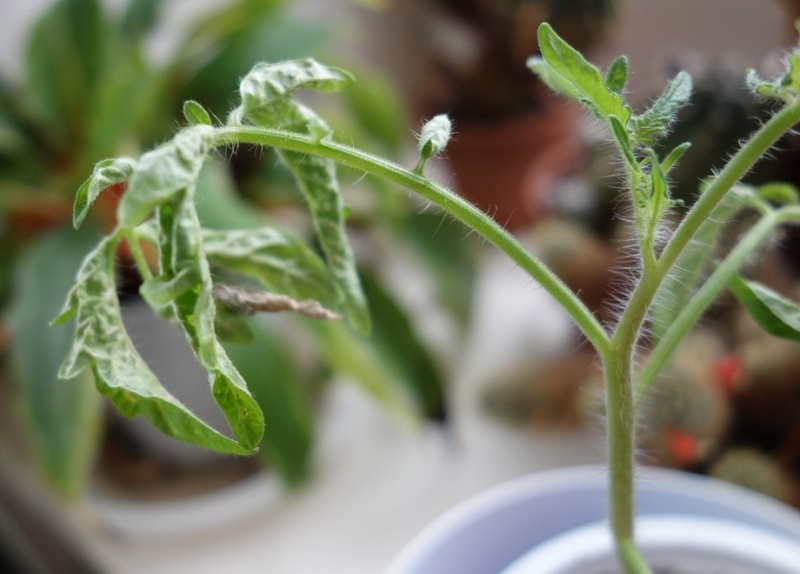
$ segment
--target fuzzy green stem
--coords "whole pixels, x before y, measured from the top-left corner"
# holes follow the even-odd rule
[[[635,397],[633,391],[633,366],[638,330],[633,327],[646,310],[627,315],[632,324],[631,328],[621,323],[612,339],[609,353],[603,360],[605,378],[608,458],[610,476],[609,491],[609,500],[611,529],[615,539],[619,558],[625,574],[651,574],[649,569],[633,544],[635,511],[634,504],[634,490],[636,423]],[[644,272],[643,280],[649,277],[650,273]]]
[[[496,246],[540,284],[568,313],[601,356],[607,352],[609,339],[605,330],[584,304],[578,298],[559,278],[540,261],[533,256],[509,233],[483,212],[448,189],[439,185],[424,177],[387,160],[342,144],[326,140],[315,140],[309,136],[281,130],[255,127],[225,127],[217,129],[215,145],[257,144],[318,155],[354,169],[363,171],[403,187],[436,204]]]
[[[670,271],[680,255],[694,236],[697,231],[730,189],[749,171],[774,143],[800,121],[800,101],[794,101],[783,108],[773,116],[745,143],[713,180],[696,202],[676,230],[659,259],[659,272],[663,277]]]
[[[725,289],[734,275],[747,259],[776,228],[787,222],[800,220],[800,206],[788,206],[778,210],[767,213],[741,240],[726,258],[720,263],[712,274],[678,315],[653,350],[645,365],[637,377],[635,385],[636,401],[646,394],[655,379],[670,359],[680,342],[696,323],[721,292]]]

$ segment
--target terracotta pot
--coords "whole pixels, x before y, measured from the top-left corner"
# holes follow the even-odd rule
[[[447,157],[456,178],[456,188],[462,195],[512,232],[528,227],[546,214],[546,198],[556,181],[579,165],[582,155],[582,147],[577,127],[581,112],[576,105],[559,99],[551,101],[535,114],[496,122],[473,122],[466,120],[455,122],[455,134],[447,149]]]

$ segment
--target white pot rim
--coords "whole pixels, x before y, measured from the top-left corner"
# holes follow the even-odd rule
[[[800,564],[800,541],[765,529],[727,520],[685,515],[650,515],[641,517],[637,522],[637,543],[646,558],[657,568],[681,566],[691,572],[721,571],[739,573],[769,572],[776,574],[795,574]],[[504,570],[502,574],[572,574],[576,573],[597,574],[615,566],[615,550],[608,523],[602,521],[571,530],[552,539],[527,553]],[[683,566],[684,561],[693,566]]]
[[[428,526],[405,548],[387,570],[385,574],[432,574],[455,571],[465,574],[500,571],[531,548],[561,533],[586,524],[606,520],[607,469],[602,466],[580,466],[547,471],[513,480],[490,489],[458,505]],[[687,514],[739,521],[800,539],[800,513],[763,495],[711,478],[668,469],[640,468],[637,472],[637,507],[640,514]]]

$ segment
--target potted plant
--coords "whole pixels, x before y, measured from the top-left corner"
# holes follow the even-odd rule
[[[98,388],[127,416],[144,415],[154,426],[175,437],[230,454],[245,455],[255,452],[263,430],[263,416],[221,341],[222,334],[247,333],[239,315],[259,311],[300,313],[321,330],[341,313],[355,331],[368,331],[370,323],[366,300],[345,235],[345,211],[334,174],[337,163],[408,189],[442,208],[502,250],[566,310],[603,366],[608,454],[608,519],[619,565],[626,574],[651,572],[635,541],[635,450],[639,412],[650,388],[673,357],[676,348],[719,294],[729,289],[767,332],[790,338],[800,337],[797,304],[738,274],[740,269],[779,227],[800,220],[798,193],[790,186],[775,183],[756,187],[740,184],[741,177],[800,119],[800,50],[787,55],[785,74],[772,81],[750,74],[747,82],[758,96],[775,99],[777,110],[740,148],[719,172],[704,182],[695,202],[673,223],[680,206],[669,194],[669,173],[688,149],[684,143],[659,155],[653,147],[665,135],[692,90],[687,73],[678,73],[648,109],[636,114],[623,98],[628,62],[621,56],[602,74],[546,24],[537,29],[541,56],[529,59],[528,65],[551,89],[585,106],[607,130],[620,155],[620,172],[628,190],[631,262],[619,297],[618,316],[612,325],[602,325],[573,292],[499,224],[468,202],[424,176],[426,162],[444,150],[452,132],[449,118],[437,115],[421,128],[418,165],[408,169],[330,138],[331,130],[318,114],[292,98],[296,90],[337,91],[351,83],[349,74],[308,59],[256,66],[240,83],[240,103],[220,126],[197,102],[187,101],[183,110],[189,125],[168,142],[141,156],[103,160],[78,191],[73,212],[75,226],[80,226],[94,202],[109,186],[126,186],[117,209],[117,225],[87,254],[57,324],[74,320],[75,338],[60,375],[71,378],[91,368]],[[304,192],[320,248],[318,255],[273,226],[239,232],[203,229],[197,214],[195,191],[202,165],[214,148],[243,145],[273,146]],[[212,429],[166,392],[132,345],[121,318],[116,294],[115,253],[126,243],[144,280],[139,293],[159,314],[180,326],[208,374],[211,391],[231,426],[231,435]],[[744,208],[758,215],[757,220],[722,254],[715,249],[721,226]],[[228,268],[260,282],[260,288],[240,284],[222,272]],[[269,258],[254,258],[253,242],[269,252]],[[270,247],[275,244],[291,246],[278,252]]]
[[[381,336],[366,340],[336,325],[311,330],[297,321],[252,320],[249,331],[258,345],[235,345],[231,355],[257,397],[266,398],[271,429],[261,441],[259,458],[226,457],[165,436],[108,410],[87,374],[68,381],[58,380],[57,369],[72,341],[47,325],[59,308],[88,247],[104,230],[113,227],[121,185],[105,193],[79,234],[70,230],[70,206],[74,189],[94,162],[125,151],[135,154],[168,136],[180,103],[191,94],[213,113],[224,114],[230,92],[255,58],[284,56],[319,49],[325,28],[300,22],[287,13],[287,2],[236,1],[180,24],[178,45],[158,59],[148,57],[150,40],[161,31],[161,2],[132,0],[113,13],[96,0],[59,0],[32,25],[23,78],[0,83],[0,234],[4,246],[0,258],[0,388],[5,425],[0,437],[2,495],[18,500],[52,500],[38,479],[59,494],[54,506],[87,500],[108,522],[140,533],[163,523],[164,515],[187,517],[193,528],[214,528],[245,515],[241,510],[213,513],[203,521],[196,520],[199,505],[216,508],[224,493],[240,496],[256,491],[245,511],[252,512],[273,504],[285,489],[301,484],[314,469],[318,429],[332,396],[334,374],[355,383],[402,420],[415,424],[420,417],[444,417],[442,376],[431,349],[420,341],[406,311],[384,279],[365,262],[359,270],[384,318],[375,331]],[[202,221],[210,228],[257,226],[287,209],[286,174],[242,152],[231,165],[209,162],[199,177]],[[204,374],[181,334],[139,301],[137,276],[129,251],[119,254],[121,303],[127,327],[137,333],[137,347],[155,367],[174,394],[180,383],[189,383],[179,397],[195,411],[217,405],[202,385]],[[376,74],[363,73],[367,81],[337,108],[336,125],[368,145],[394,147],[406,132],[401,105]],[[414,228],[420,222],[402,201],[389,200],[368,216],[357,203],[352,208],[365,247],[375,246],[376,222],[383,221],[381,241],[409,240],[415,253],[435,252]],[[307,230],[302,219],[286,247],[293,250]],[[300,333],[290,340],[275,334]],[[29,466],[38,474],[27,481]]]

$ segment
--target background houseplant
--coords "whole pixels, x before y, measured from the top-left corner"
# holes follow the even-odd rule
[[[559,100],[536,77],[528,74],[524,64],[527,58],[538,51],[535,28],[545,20],[584,54],[595,49],[607,38],[616,10],[615,2],[607,0],[584,0],[561,2],[545,0],[502,1],[498,2],[430,0],[419,4],[418,30],[430,52],[432,70],[416,103],[417,112],[422,118],[445,112],[455,122],[459,136],[449,146],[446,159],[455,174],[455,189],[511,230],[519,232],[546,216],[549,192],[558,179],[568,174],[583,162],[578,126],[581,117],[578,107]]]
[[[627,61],[619,57],[604,75],[546,26],[538,28],[542,57],[528,63],[551,88],[584,104],[608,128],[619,149],[631,201],[632,249],[639,265],[632,270],[631,287],[616,324],[606,329],[565,285],[495,222],[468,203],[423,176],[425,162],[445,148],[451,129],[449,120],[439,115],[422,127],[419,164],[412,171],[331,140],[329,128],[317,114],[291,99],[295,89],[338,90],[350,83],[348,75],[310,60],[256,66],[240,85],[242,104],[232,111],[225,126],[216,126],[200,104],[189,101],[183,109],[190,125],[169,142],[137,159],[123,158],[101,162],[78,193],[73,220],[80,225],[92,203],[108,186],[127,182],[127,189],[118,207],[118,225],[87,257],[59,321],[76,318],[76,340],[61,373],[69,377],[91,365],[100,388],[128,414],[142,412],[162,430],[231,453],[249,453],[260,439],[260,417],[238,373],[232,367],[217,338],[214,323],[216,303],[235,310],[254,306],[273,305],[275,292],[234,289],[231,295],[214,290],[208,264],[226,266],[225,255],[238,237],[233,231],[214,236],[201,228],[193,203],[197,175],[208,152],[216,146],[246,143],[276,146],[306,194],[329,272],[312,285],[321,290],[314,304],[345,309],[354,329],[367,329],[364,301],[343,236],[343,212],[333,176],[333,161],[403,186],[436,203],[502,249],[564,307],[597,352],[604,367],[610,474],[611,522],[621,562],[626,572],[648,572],[633,542],[633,485],[636,412],[639,400],[671,358],[675,348],[719,293],[728,286],[766,330],[784,336],[797,337],[797,306],[761,285],[738,278],[737,270],[776,227],[799,219],[797,192],[787,185],[738,186],[739,179],[800,117],[800,51],[789,55],[785,74],[773,82],[750,75],[749,81],[756,94],[783,102],[782,106],[706,185],[679,225],[671,231],[666,216],[677,206],[669,194],[667,174],[689,147],[681,144],[660,157],[652,147],[669,128],[676,112],[688,99],[692,83],[687,74],[679,73],[649,109],[636,115],[621,97],[627,78]],[[115,249],[125,239],[145,280],[141,291],[150,304],[182,325],[203,366],[209,370],[215,394],[232,427],[234,439],[213,432],[166,395],[139,359],[120,326],[113,267]],[[757,211],[761,218],[714,266],[707,278],[702,274],[720,225],[744,207]],[[290,296],[280,304],[290,308],[309,297],[305,286],[277,283],[266,268],[261,278],[266,288]],[[642,365],[636,361],[650,315],[665,327],[652,331],[653,345]],[[142,249],[146,243],[158,247],[158,262],[153,270]],[[318,265],[297,250],[287,260],[304,262],[306,270]],[[247,273],[253,274],[259,263],[252,261]],[[692,244],[697,234],[707,240]],[[274,233],[265,229],[251,235]]]

